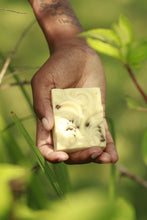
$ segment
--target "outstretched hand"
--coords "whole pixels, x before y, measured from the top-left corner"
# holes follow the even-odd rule
[[[118,160],[118,156],[115,148],[113,140],[109,131],[107,123],[105,119],[105,97],[106,83],[105,76],[101,61],[96,53],[86,43],[83,39],[74,38],[60,44],[60,47],[53,51],[50,57],[46,62],[34,76],[32,80],[33,101],[34,105],[34,109],[37,116],[37,145],[39,149],[42,154],[48,161],[53,162],[57,162],[64,161],[69,164],[73,164],[93,162],[100,163],[114,163]],[[67,153],[59,151],[54,151],[53,141],[52,136],[52,131],[54,124],[52,108],[51,101],[51,89],[55,88],[59,88],[63,89],[68,88],[84,88],[88,87],[100,87],[102,96],[102,101],[104,112],[104,120],[106,135],[106,141],[107,145],[104,151],[98,146],[96,147],[92,147],[76,152],[67,154]]]

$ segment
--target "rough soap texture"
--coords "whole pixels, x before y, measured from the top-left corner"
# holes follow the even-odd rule
[[[54,146],[55,150],[62,150],[67,152],[71,152],[94,146],[104,147],[106,146],[105,135],[105,131],[103,121],[103,108],[101,102],[101,94],[99,88],[76,88],[72,89],[52,89],[52,101],[54,117],[55,123],[53,131],[53,136]]]

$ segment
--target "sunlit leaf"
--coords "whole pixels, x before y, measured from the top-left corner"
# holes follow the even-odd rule
[[[142,151],[143,159],[146,165],[147,165],[147,130],[146,130],[143,136],[142,143]]]
[[[109,29],[92,29],[94,30],[90,30],[79,34],[80,37],[84,37],[88,38],[95,39],[99,40],[103,42],[111,45],[115,47],[119,47],[120,46],[120,42],[118,37],[114,32],[113,30]]]
[[[95,50],[98,52],[102,53],[106,55],[108,55],[115,58],[120,60],[120,57],[119,50],[111,45],[105,43],[95,39],[87,38],[87,41],[90,46]]]
[[[12,205],[13,200],[12,199],[12,193],[10,189],[10,181],[19,179],[24,182],[28,180],[31,172],[19,166],[14,165],[10,164],[0,164],[0,219],[9,219],[5,217],[7,216],[8,217],[10,209]]]
[[[16,179],[21,177],[28,176],[29,174],[29,170],[27,173],[27,170],[19,166],[14,165],[10,164],[0,164],[0,173],[1,181],[5,182],[9,182],[12,179]]]
[[[13,202],[12,195],[10,189],[10,187],[4,182],[0,181],[0,219],[5,220],[5,219],[9,219],[9,212],[12,205],[12,200]]]
[[[122,46],[132,43],[134,39],[134,33],[133,28],[131,24],[127,18],[125,16],[121,15],[120,15],[118,24],[116,24],[116,23],[112,25],[112,28],[115,32],[119,38],[121,43],[121,47]]]

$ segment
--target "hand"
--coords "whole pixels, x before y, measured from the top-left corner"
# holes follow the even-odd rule
[[[55,152],[53,147],[53,143],[51,130],[52,130],[54,125],[52,108],[51,105],[51,89],[54,88],[73,88],[96,87],[100,87],[102,96],[102,100],[104,111],[104,118],[105,116],[105,95],[106,83],[105,76],[101,61],[96,53],[81,39],[75,38],[60,44],[60,46],[52,53],[50,57],[46,62],[34,76],[32,80],[33,101],[34,105],[34,109],[36,113],[37,117],[37,145],[39,149],[42,154],[47,160],[51,162],[55,162],[64,161],[69,164],[73,164],[93,162],[100,163],[114,163],[118,160],[118,156],[115,148],[114,143],[108,128],[106,120],[104,119],[106,134],[106,140],[107,144],[104,153],[100,147],[92,147],[85,150],[80,151],[73,153],[68,154],[64,152]]]

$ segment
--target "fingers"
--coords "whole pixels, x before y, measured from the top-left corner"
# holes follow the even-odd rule
[[[68,154],[64,152],[55,152],[53,148],[53,143],[51,131],[49,131],[45,130],[40,120],[38,118],[37,120],[37,145],[40,151],[46,160],[47,160],[53,163],[65,161],[69,158]]]
[[[70,164],[82,164],[92,162],[96,159],[94,158],[96,158],[102,154],[103,150],[99,147],[92,147],[90,148],[76,152],[72,153],[69,154],[69,158],[66,162],[65,160],[65,163]]]

